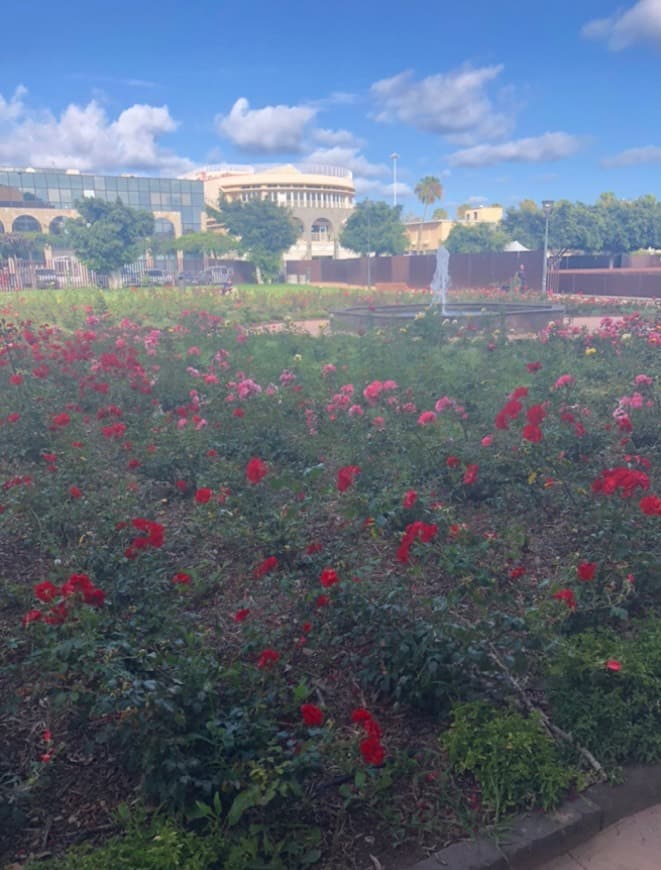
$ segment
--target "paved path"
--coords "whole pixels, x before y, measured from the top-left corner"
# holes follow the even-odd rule
[[[536,870],[661,870],[661,805],[657,805],[620,821],[605,829],[595,837],[539,868]]]

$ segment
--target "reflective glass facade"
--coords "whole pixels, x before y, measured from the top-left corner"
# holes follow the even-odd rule
[[[183,232],[199,232],[201,228],[201,217],[204,210],[204,186],[202,181],[195,180],[132,176],[113,176],[71,173],[59,170],[37,170],[33,171],[0,169],[0,206],[73,209],[76,200],[86,196],[95,196],[101,199],[115,201],[118,197],[126,206],[157,212],[175,211],[181,214]]]

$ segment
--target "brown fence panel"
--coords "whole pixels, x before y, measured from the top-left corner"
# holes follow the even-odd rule
[[[557,292],[561,294],[574,294],[652,298],[661,298],[661,271],[657,268],[650,269],[605,269],[583,270],[561,270],[553,276],[557,283]]]
[[[497,252],[478,254],[451,254],[449,264],[450,286],[456,289],[502,286],[509,283],[522,264],[526,273],[528,286],[533,289],[541,288],[543,252],[533,251],[529,252]],[[434,275],[436,260],[434,253],[422,255],[390,257],[373,257],[370,261],[371,284],[405,284],[412,288],[428,288]],[[288,275],[308,276],[311,282],[367,285],[367,259],[363,257],[339,260],[288,261],[285,267]]]

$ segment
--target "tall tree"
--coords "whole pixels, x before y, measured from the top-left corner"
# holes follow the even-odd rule
[[[440,207],[435,209],[432,214],[432,220],[448,220],[448,211],[444,208]]]
[[[191,254],[207,255],[218,257],[223,256],[230,252],[237,250],[238,244],[237,240],[234,236],[208,231],[206,232],[198,232],[186,233],[179,237],[167,239],[161,242],[161,248],[164,253],[174,253],[178,251]]]
[[[443,188],[438,178],[434,176],[425,176],[419,181],[414,190],[416,196],[423,205],[423,215],[418,228],[418,233],[416,249],[420,253],[422,226],[425,221],[428,207],[443,197]]]
[[[298,230],[288,209],[268,200],[255,199],[245,202],[238,200],[230,201],[220,196],[218,209],[208,208],[209,213],[234,237],[234,245],[238,247],[256,267],[263,278],[270,280],[276,279],[281,270],[283,253],[295,243],[298,236]]]
[[[391,206],[381,201],[376,202],[365,200],[357,205],[348,219],[340,236],[341,245],[364,256],[371,253],[396,255],[401,254],[406,250],[408,237],[401,219],[402,206]]]
[[[124,265],[135,261],[139,256],[148,237],[152,235],[154,227],[154,217],[149,211],[137,210],[124,205],[119,198],[115,203],[91,197],[75,202],[80,218],[67,221],[64,232],[70,240],[71,246],[79,259],[87,266],[98,273],[106,275]]]
[[[502,251],[511,239],[501,227],[484,222],[472,224],[456,224],[452,229],[445,244],[450,253],[478,253],[490,251]]]

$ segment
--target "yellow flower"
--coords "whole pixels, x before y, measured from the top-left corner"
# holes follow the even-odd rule
[[[294,361],[298,362],[302,361],[302,355],[300,354],[295,354],[294,357]]]
[[[588,356],[596,354],[596,348],[592,347],[589,347],[585,349],[585,355]]]

